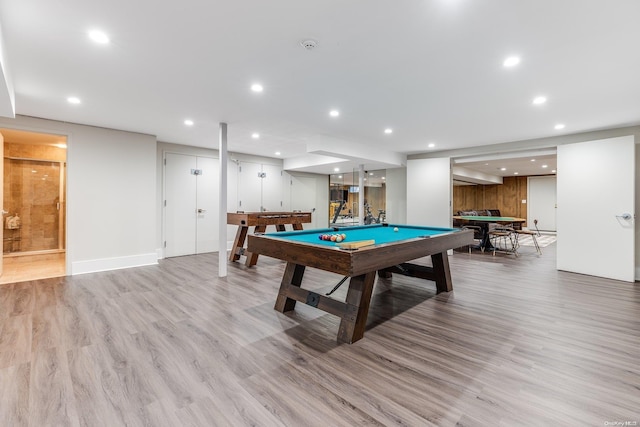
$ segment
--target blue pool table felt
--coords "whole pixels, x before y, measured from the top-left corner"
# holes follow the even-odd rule
[[[387,227],[380,224],[371,225],[348,227],[341,227],[336,230],[332,228],[327,228],[308,230],[278,232],[265,234],[265,236],[286,240],[290,240],[310,244],[330,246],[337,246],[336,242],[320,240],[319,235],[326,234],[346,234],[346,239],[341,242],[344,243],[368,240],[374,240],[376,245],[411,239],[420,237],[431,236],[458,231],[457,229],[419,226],[389,224]],[[398,231],[393,230],[397,227]]]

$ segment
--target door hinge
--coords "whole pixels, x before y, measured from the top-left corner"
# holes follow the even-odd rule
[[[202,175],[202,170],[200,169],[191,169],[191,174],[194,175]]]
[[[243,206],[242,205],[242,203],[240,200],[239,202],[239,207]]]
[[[258,172],[257,175],[260,178],[265,178],[267,176],[266,172]]]
[[[238,172],[242,172],[242,166],[238,166]]]
[[[167,205],[167,201],[165,199],[164,201],[164,207],[168,206]]]
[[[167,163],[167,159],[165,157],[164,162],[165,167]]]
[[[167,246],[167,242],[165,240],[164,242],[164,248],[168,247]]]

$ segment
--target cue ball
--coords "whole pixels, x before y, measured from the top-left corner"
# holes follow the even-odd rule
[[[339,235],[337,236],[335,241],[338,243],[342,242],[343,240],[341,236],[342,235]]]
[[[398,232],[399,228],[398,230],[398,227],[396,227],[392,230],[395,232]]]

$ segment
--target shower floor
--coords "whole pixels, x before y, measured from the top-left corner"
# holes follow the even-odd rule
[[[5,256],[3,259],[3,273],[0,277],[0,284],[12,283],[17,282],[64,276],[65,274],[65,252],[59,253],[30,255],[12,256]]]

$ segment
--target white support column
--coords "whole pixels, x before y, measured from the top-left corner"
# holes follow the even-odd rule
[[[358,207],[359,215],[359,222],[358,220],[359,225],[363,225],[365,216],[364,207],[364,165],[360,163],[359,168],[359,203]]]
[[[227,123],[219,123],[219,160],[220,164],[219,171],[219,223],[219,260],[218,277],[227,277],[227,188],[227,164],[228,160],[227,143]]]

